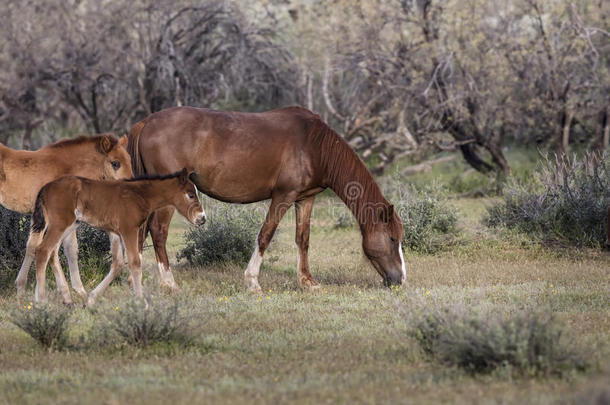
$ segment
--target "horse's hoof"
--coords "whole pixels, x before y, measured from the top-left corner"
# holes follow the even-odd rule
[[[302,289],[306,291],[317,291],[321,289],[321,287],[319,283],[314,280],[310,278],[305,278],[301,280],[299,284],[301,288]]]
[[[251,278],[247,278],[245,279],[246,287],[249,292],[259,295],[262,295],[262,289],[258,283],[256,279]]]
[[[178,293],[182,290],[180,288],[177,284],[173,284],[161,283],[160,286],[161,288],[170,293]]]

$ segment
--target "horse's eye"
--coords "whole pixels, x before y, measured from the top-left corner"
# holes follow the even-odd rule
[[[119,169],[121,165],[119,161],[110,161],[111,165],[114,170],[118,170]]]
[[[188,197],[191,199],[195,199],[196,197],[196,195],[192,193],[188,193]]]

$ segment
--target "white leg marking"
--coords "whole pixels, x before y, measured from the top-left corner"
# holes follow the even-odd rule
[[[249,290],[254,292],[258,292],[262,291],[262,290],[258,282],[258,277],[260,269],[262,262],[262,254],[260,254],[259,248],[258,237],[257,237],[254,251],[248,264],[247,268],[245,272],[245,277],[246,285]]]
[[[402,282],[403,284],[406,279],[406,269],[403,254],[402,248],[402,244],[400,242],[399,245],[399,253],[401,261],[402,278]]]

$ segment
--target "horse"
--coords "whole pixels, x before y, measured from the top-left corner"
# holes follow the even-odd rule
[[[35,151],[15,150],[0,144],[0,204],[6,208],[26,215],[33,211],[37,194],[43,185],[64,175],[71,174],[94,179],[118,179],[132,177],[131,160],[126,149],[128,137],[117,138],[111,134],[102,134],[93,136],[83,136],[59,141]],[[69,267],[71,283],[78,294],[86,298],[87,294],[83,286],[78,269],[78,248],[75,229],[65,236],[63,244]],[[26,253],[16,281],[18,298],[24,295],[29,269],[34,258],[34,245],[39,243],[32,238],[40,236],[30,233],[26,248]],[[57,251],[51,258],[51,266],[59,266]],[[63,272],[58,279],[58,284],[68,288]],[[111,239],[111,244],[117,245],[120,241]]]
[[[92,180],[74,176],[64,176],[45,185],[38,194],[31,222],[31,229],[34,234],[43,235],[36,248],[36,275],[35,302],[45,301],[45,280],[47,263],[52,252],[57,250],[64,234],[76,226],[77,221],[85,222],[119,237],[125,248],[128,260],[134,293],[138,299],[142,299],[141,256],[138,250],[139,229],[152,212],[166,206],[171,206],[176,209],[193,224],[202,225],[205,221],[205,214],[198,198],[197,191],[186,169],[179,172],[164,176],[150,176],[125,180],[105,181]],[[122,270],[122,252],[118,248],[118,259],[114,261],[108,274],[102,281],[89,295],[87,305],[93,305],[96,299]],[[60,290],[65,302],[70,296],[66,287]],[[57,278],[61,269],[54,265],[53,270]]]
[[[310,275],[308,260],[310,217],[315,196],[329,187],[349,208],[357,220],[360,228],[364,253],[387,286],[403,284],[406,274],[401,242],[403,226],[393,206],[388,202],[363,162],[350,146],[317,115],[301,107],[288,107],[260,113],[232,112],[190,107],[174,107],[157,112],[132,126],[129,134],[128,150],[132,159],[132,166],[136,174],[169,173],[182,166],[194,172],[193,180],[199,191],[221,201],[235,203],[249,203],[271,199],[271,203],[264,223],[257,236],[253,253],[244,274],[246,286],[251,291],[261,293],[258,277],[263,256],[281,219],[289,207],[295,205],[298,282],[303,289],[318,289],[320,284]],[[175,285],[165,247],[169,224],[174,211],[170,207],[154,212],[140,235],[140,250],[147,233],[151,233],[161,278],[168,285]]]

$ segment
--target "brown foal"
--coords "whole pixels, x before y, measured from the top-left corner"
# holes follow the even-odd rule
[[[26,214],[33,212],[37,194],[43,185],[60,177],[69,174],[94,179],[116,179],[129,178],[133,176],[130,159],[126,149],[127,138],[123,136],[120,140],[110,133],[92,136],[84,136],[60,141],[35,151],[14,150],[0,144],[0,204],[11,210]],[[67,258],[72,286],[83,297],[87,296],[80,277],[78,267],[78,248],[75,229],[67,233],[63,242],[64,252]],[[30,233],[23,262],[16,283],[18,297],[24,296],[28,272],[35,255],[34,247],[41,242],[35,239],[43,235]],[[52,267],[59,266],[58,252],[54,252],[51,258]],[[59,287],[68,288],[63,273],[57,281]],[[119,240],[111,240],[113,245],[119,244]]]
[[[137,298],[142,299],[141,256],[138,250],[138,237],[139,229],[153,211],[169,205],[176,209],[193,224],[202,225],[205,221],[205,215],[198,198],[195,186],[189,179],[187,169],[167,176],[149,177],[123,181],[96,181],[73,176],[64,176],[44,186],[39,192],[32,218],[32,232],[44,235],[36,249],[36,277],[35,302],[45,301],[45,276],[47,263],[52,252],[56,250],[65,233],[70,231],[77,221],[82,221],[117,235],[123,243],[126,251],[135,294]],[[97,298],[120,272],[122,268],[122,259],[119,247],[114,253],[118,256],[105,279],[89,295],[88,304],[92,305]],[[65,302],[69,302],[69,291],[65,288],[60,290]],[[60,277],[61,269],[58,265],[53,268],[56,278]]]

